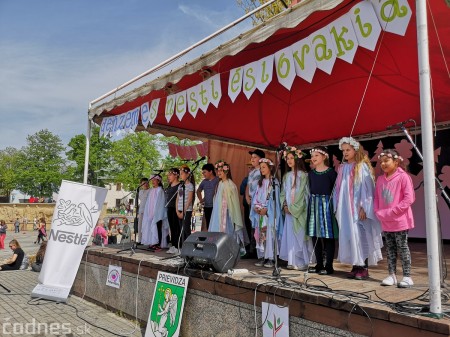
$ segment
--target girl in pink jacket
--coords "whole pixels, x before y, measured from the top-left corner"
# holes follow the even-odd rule
[[[413,282],[410,275],[411,269],[411,257],[408,245],[408,230],[414,228],[414,221],[411,206],[415,199],[415,195],[411,178],[400,166],[403,160],[396,150],[390,149],[386,149],[378,156],[384,174],[378,177],[376,184],[376,189],[374,203],[374,210],[377,217],[381,222],[386,242],[389,276],[384,279],[381,284],[387,286],[397,285],[401,288],[408,288],[412,286]],[[396,273],[397,253],[400,252],[403,272],[403,280],[397,283]]]

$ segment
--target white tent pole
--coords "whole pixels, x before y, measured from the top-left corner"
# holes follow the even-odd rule
[[[440,279],[439,236],[437,218],[437,199],[435,181],[435,171],[432,116],[429,53],[427,21],[426,0],[416,0],[417,34],[418,46],[420,96],[421,123],[422,133],[422,143],[424,182],[425,203],[426,225],[427,250],[429,277],[430,312],[442,316]]]
[[[90,105],[93,105],[98,102],[122,89],[133,83],[157,70],[162,67],[168,64],[204,43],[226,31],[260,10],[272,4],[278,0],[271,0],[231,23],[205,38],[184,50],[166,60],[134,78],[130,80],[116,88],[90,102]]]
[[[91,127],[91,121],[88,116],[87,124],[86,143],[85,157],[84,172],[83,183],[86,184],[87,184],[88,175],[88,171],[90,154],[90,147]],[[89,105],[89,109],[91,106],[92,105]]]

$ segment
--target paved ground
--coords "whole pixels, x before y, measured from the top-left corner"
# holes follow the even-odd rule
[[[67,304],[59,304],[50,301],[31,299],[30,294],[37,283],[38,272],[26,271],[16,271],[0,272],[0,284],[9,289],[12,293],[9,293],[0,286],[0,336],[122,336],[144,336],[145,331],[140,329],[134,322],[119,316],[98,305],[94,304],[75,296],[71,296]],[[25,232],[15,233],[8,231],[5,241],[6,250],[0,250],[0,261],[12,254],[8,246],[9,241],[14,238],[18,240],[24,250],[28,254],[35,254],[39,246],[33,243],[37,236],[36,232]]]

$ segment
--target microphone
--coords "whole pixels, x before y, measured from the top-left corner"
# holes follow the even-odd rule
[[[282,142],[277,149],[277,151],[283,151],[285,148],[286,150],[287,144],[286,142]]]
[[[195,160],[194,165],[198,165],[201,161],[205,160],[207,158],[204,156],[202,157],[196,161]]]
[[[416,122],[412,119],[407,119],[409,120],[404,121],[394,124],[387,126],[386,129],[389,130],[400,128],[401,128],[405,125],[411,122]]]
[[[164,172],[164,170],[160,169],[156,170],[153,170],[154,174],[158,174]]]

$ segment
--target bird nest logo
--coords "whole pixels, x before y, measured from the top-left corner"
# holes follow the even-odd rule
[[[60,199],[57,206],[56,218],[52,221],[58,226],[78,226],[85,225],[85,232],[88,233],[94,226],[92,215],[92,213],[96,213],[99,211],[93,206],[90,211],[87,206],[83,203],[76,204],[69,200]]]

